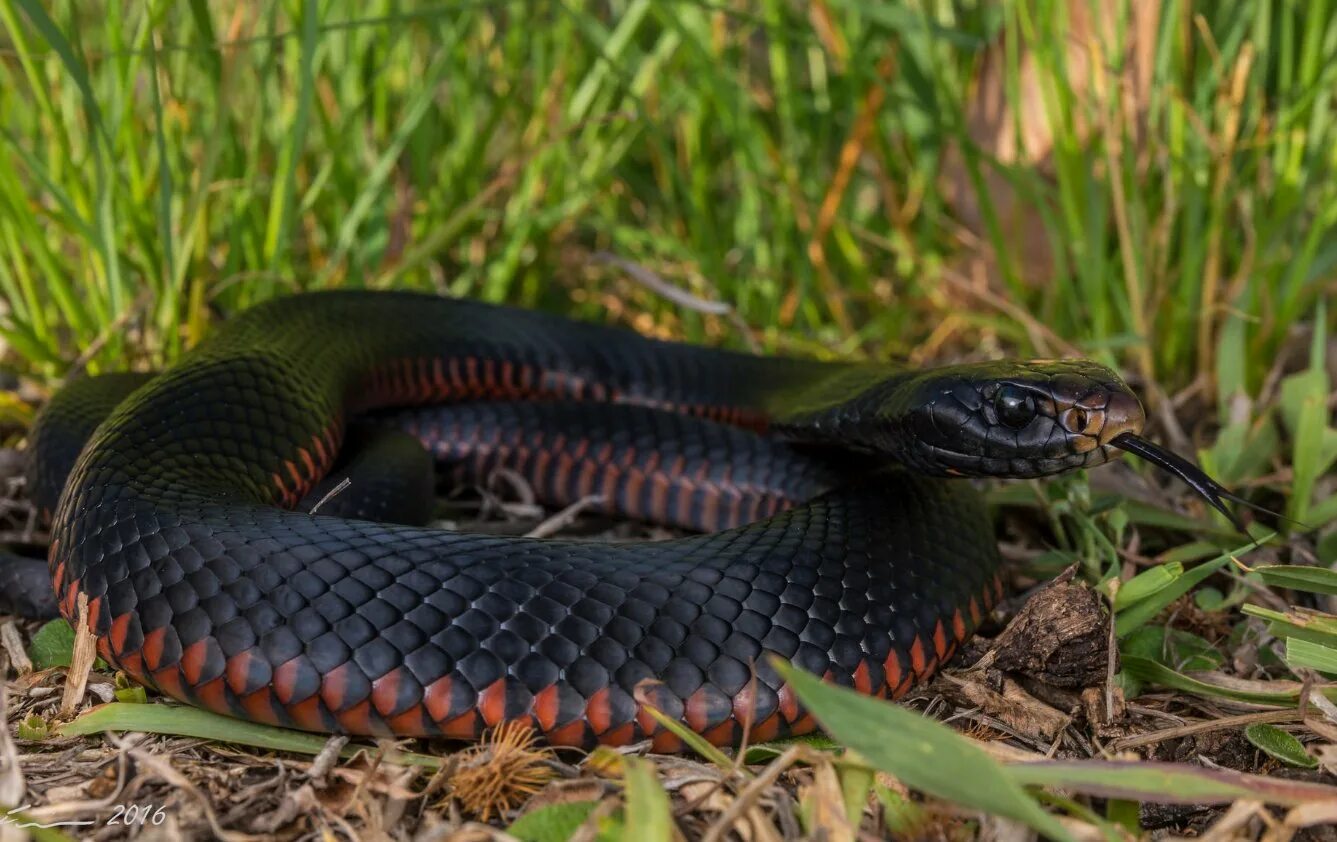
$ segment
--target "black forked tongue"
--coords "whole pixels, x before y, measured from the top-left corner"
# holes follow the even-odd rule
[[[1176,476],[1187,484],[1210,505],[1225,516],[1241,534],[1248,535],[1244,522],[1223,502],[1228,501],[1279,517],[1283,516],[1245,500],[1227,489],[1208,476],[1201,468],[1175,453],[1154,444],[1131,433],[1124,433],[1111,440],[1110,444],[1144,459]]]

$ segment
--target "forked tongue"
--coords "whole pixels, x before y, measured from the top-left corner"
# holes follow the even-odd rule
[[[1233,493],[1208,476],[1202,469],[1185,458],[1131,433],[1124,433],[1109,441],[1112,445],[1146,460],[1176,476],[1187,484],[1210,505],[1225,516],[1240,533],[1248,535],[1244,522],[1225,504],[1227,500],[1246,507],[1284,519],[1284,516],[1250,502]]]

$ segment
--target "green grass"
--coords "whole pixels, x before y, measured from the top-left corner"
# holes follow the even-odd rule
[[[1158,418],[1172,395],[1205,465],[1232,485],[1260,481],[1266,499],[1312,527],[1337,519],[1324,479],[1337,455],[1324,343],[1337,312],[1321,306],[1337,289],[1337,7],[1333,4],[1164,2],[1145,47],[1147,84],[1129,83],[1129,0],[1108,38],[1074,37],[1072,8],[1056,0],[949,2],[646,0],[339,4],[318,0],[113,4],[0,0],[0,365],[48,387],[72,370],[166,365],[201,337],[213,319],[279,293],[343,285],[410,287],[536,306],[694,340],[802,354],[892,357],[1059,354],[1073,347],[1129,374]],[[1131,528],[1146,533],[1139,551],[1188,564],[1216,557],[1239,541],[1222,527],[1090,492],[1082,478],[999,495],[1039,506],[1053,522],[1052,549],[1036,566],[1081,563],[1092,581],[1117,577]],[[1262,580],[1239,570],[1228,593],[1179,567],[1140,582],[1119,630],[1143,646],[1163,605],[1189,588],[1204,611],[1236,608]],[[1055,129],[1044,162],[1000,160],[972,127],[981,66],[993,65],[1009,101],[1029,103],[999,134],[1022,144],[1042,118]],[[1212,643],[1155,632],[1156,645],[1130,653],[1152,665],[1124,682],[1132,693],[1143,678],[1208,692],[1174,672],[1176,645],[1200,655]],[[632,262],[733,313],[714,316],[682,307],[637,283],[604,254]],[[1296,647],[1296,666],[1329,663],[1337,641],[1324,653]],[[1318,560],[1337,562],[1337,539],[1318,541]],[[641,787],[641,819],[663,807]],[[1095,61],[1075,60],[1073,43],[1095,50]],[[1280,380],[1279,358],[1305,371]],[[1283,632],[1296,624],[1274,610],[1268,617]]]
[[[1072,93],[1063,2],[874,6],[842,0],[829,3],[830,26],[815,27],[801,3],[615,2],[604,4],[458,1],[400,10],[397,4],[286,3],[114,6],[3,0],[0,93],[7,153],[0,161],[0,283],[11,366],[54,377],[91,346],[95,367],[121,367],[131,352],[165,363],[196,338],[210,304],[229,311],[282,291],[345,284],[413,286],[604,316],[654,312],[662,329],[692,338],[742,342],[728,322],[682,312],[589,259],[598,250],[635,261],[700,294],[728,301],[768,347],[904,355],[950,312],[959,316],[954,345],[996,341],[1023,354],[1040,349],[1016,320],[961,293],[949,279],[978,248],[965,238],[939,182],[950,149],[962,149],[966,184],[998,176],[1015,187],[1021,215],[1040,227],[1054,257],[1052,280],[1023,275],[1011,218],[1000,218],[982,193],[983,247],[997,255],[998,294],[1084,350],[1175,390],[1203,374],[1223,395],[1256,392],[1293,325],[1307,317],[1337,265],[1337,130],[1329,95],[1337,79],[1337,10],[1166,2],[1145,97],[1113,85],[1122,48],[1105,43],[1100,96]],[[1057,129],[1049,171],[999,163],[970,141],[965,109],[983,49],[1002,34],[1012,38],[1001,65],[1015,97],[1024,49],[1040,78],[1038,107]],[[1141,137],[1125,111],[1131,98],[1144,114]],[[870,101],[880,103],[867,127],[857,126]],[[842,170],[844,145],[862,154]],[[1083,143],[1078,125],[1098,127]]]

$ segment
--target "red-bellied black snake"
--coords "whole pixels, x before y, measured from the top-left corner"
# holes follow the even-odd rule
[[[144,382],[127,382],[84,422],[74,467],[56,469],[50,571],[62,614],[75,623],[82,595],[102,656],[137,680],[188,703],[256,721],[319,731],[473,738],[505,720],[526,719],[553,744],[583,746],[651,739],[658,750],[675,749],[679,741],[646,712],[651,704],[718,745],[805,733],[816,726],[770,663],[773,656],[869,694],[897,697],[949,659],[1001,595],[998,551],[983,505],[965,476],[1032,477],[1105,462],[1143,423],[1141,404],[1110,369],[1084,361],[992,362],[927,369],[756,356],[667,342],[533,312],[409,293],[329,292],[277,299],[233,317],[170,369]],[[709,532],[641,543],[530,539],[459,533],[348,516],[359,509],[305,510],[335,464],[353,418],[407,430],[463,475],[506,466],[523,475],[546,502],[594,497],[606,511]],[[409,495],[377,480],[348,489],[379,513],[432,493],[420,483]],[[63,423],[56,399],[47,428]]]

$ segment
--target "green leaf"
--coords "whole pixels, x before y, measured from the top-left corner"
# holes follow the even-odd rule
[[[1255,723],[1245,728],[1245,736],[1254,746],[1275,759],[1292,766],[1311,769],[1318,767],[1318,761],[1308,753],[1298,739],[1288,732],[1271,724],[1263,723]]]
[[[1254,568],[1254,572],[1258,574],[1267,585],[1308,592],[1337,595],[1337,571],[1320,568],[1292,565],[1273,565]]]
[[[1318,540],[1317,553],[1320,563],[1327,565],[1337,564],[1337,531],[1332,531]],[[1333,499],[1337,499],[1335,495]]]
[[[1313,490],[1318,478],[1326,473],[1337,460],[1337,430],[1328,426],[1327,397],[1331,389],[1331,382],[1325,367],[1326,307],[1320,297],[1315,318],[1308,369],[1283,379],[1280,398],[1283,417],[1293,436],[1292,464],[1294,472],[1287,516],[1302,523],[1308,519]]]
[[[1186,631],[1158,626],[1144,626],[1129,635],[1121,641],[1120,650],[1123,655],[1148,658],[1179,670],[1190,671],[1210,670],[1219,667],[1224,661],[1224,657],[1211,643],[1200,637]]]
[[[1309,517],[1310,502],[1317,479],[1324,474],[1332,464],[1335,449],[1333,440],[1337,434],[1325,425],[1328,414],[1325,394],[1308,394],[1303,400],[1294,437],[1293,460],[1294,472],[1287,516],[1303,524]]]
[[[1199,535],[1205,534],[1216,535],[1229,540],[1234,540],[1239,534],[1232,528],[1193,518],[1136,500],[1129,500],[1124,504],[1133,524],[1162,528]]]
[[[1211,542],[1198,540],[1177,546],[1166,551],[1159,557],[1162,563],[1178,562],[1184,564],[1214,557],[1220,553],[1220,545]],[[1232,534],[1232,540],[1236,537]]]
[[[33,636],[30,646],[30,656],[35,669],[40,670],[55,667],[68,667],[71,662],[74,643],[74,634],[72,629],[64,619],[56,619],[46,623]],[[101,670],[107,669],[107,664],[99,657],[94,659],[94,669]]]
[[[521,816],[505,830],[509,835],[525,842],[566,842],[587,819],[598,805],[598,801],[591,800],[549,804]]]
[[[669,842],[673,833],[673,824],[668,796],[658,781],[653,764],[641,758],[627,756],[624,760],[625,795],[626,801],[624,838],[647,842]]]
[[[1217,344],[1215,367],[1217,378],[1218,412],[1222,418],[1227,417],[1231,400],[1239,396],[1248,396],[1247,374],[1249,370],[1247,354],[1247,333],[1248,319],[1241,313],[1232,310],[1226,317],[1221,326]],[[1217,478],[1225,483],[1234,477],[1225,476]],[[1221,440],[1218,436],[1218,446]]]
[[[1208,612],[1222,611],[1231,606],[1231,601],[1218,589],[1207,585],[1198,589],[1194,594],[1194,603],[1200,610]]]
[[[147,704],[147,695],[144,687],[136,685],[114,689],[114,695],[118,702],[134,704]]]
[[[1228,487],[1265,473],[1280,448],[1281,441],[1277,430],[1277,426],[1269,412],[1256,419],[1238,421],[1227,425],[1221,430],[1209,451],[1210,458],[1204,457],[1204,461],[1210,462],[1215,468],[1214,478]]]
[[[829,683],[777,659],[775,667],[792,687],[808,710],[820,721],[827,733],[869,761],[875,767],[899,779],[908,786],[947,801],[1017,820],[1055,839],[1072,840],[1071,835],[1007,774],[1005,769],[981,749],[946,726],[886,702]]]
[[[1337,520],[1337,495],[1332,495],[1322,499],[1315,503],[1309,508],[1306,521],[1308,525],[1315,528],[1329,524]]]
[[[1132,838],[1136,838],[1141,829],[1140,820],[1140,803],[1134,800],[1119,798],[1109,798],[1106,805],[1106,819],[1121,827],[1129,833]]]
[[[322,751],[329,737],[234,719],[193,707],[169,704],[137,704],[116,702],[95,706],[55,731],[60,736],[79,736],[107,731],[132,731],[193,737],[240,744],[264,749],[314,755]],[[440,758],[412,752],[394,752],[385,754],[385,761],[401,764],[437,768],[442,764]],[[360,752],[377,752],[376,747],[363,744],[349,744],[340,753],[340,757],[351,757]]]
[[[1114,686],[1121,689],[1127,699],[1135,699],[1142,695],[1145,689],[1144,684],[1126,671],[1122,669],[1114,674],[1113,679]]]
[[[63,619],[56,619],[45,624],[33,635],[30,647],[30,656],[35,669],[40,670],[56,667],[67,667],[71,664],[74,642],[74,633],[69,624]]]
[[[44,740],[49,736],[50,730],[49,723],[42,717],[36,714],[30,714],[18,723],[17,730],[17,735],[20,739],[31,740]]]
[[[1314,322],[1315,331],[1311,339],[1309,360],[1306,368],[1282,379],[1279,402],[1286,427],[1294,435],[1298,433],[1306,400],[1315,396],[1326,396],[1331,386],[1325,363],[1326,319],[1320,318]],[[1316,316],[1326,312],[1325,302],[1319,299]]]

